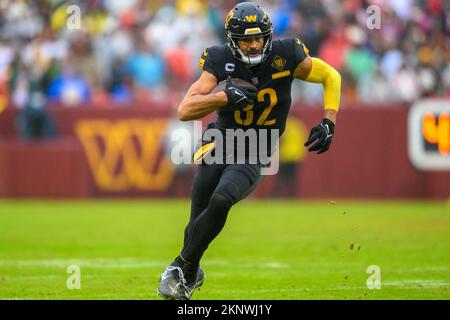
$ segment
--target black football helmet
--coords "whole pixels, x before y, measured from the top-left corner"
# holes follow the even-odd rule
[[[225,21],[225,28],[229,46],[234,56],[239,60],[250,65],[256,65],[264,61],[270,53],[272,49],[272,32],[273,34],[272,24],[267,13],[260,5],[250,2],[243,2],[236,5],[228,14]],[[238,39],[247,38],[253,38],[259,36],[264,36],[264,43],[262,51],[258,56],[248,56],[239,48]]]

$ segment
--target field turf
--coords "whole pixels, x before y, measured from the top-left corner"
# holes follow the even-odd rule
[[[248,199],[233,208],[223,232],[210,246],[202,263],[207,277],[201,290],[194,293],[195,299],[450,299],[450,204],[444,202],[354,201],[259,201]],[[102,200],[90,201],[2,200],[0,204],[0,299],[159,299],[156,290],[159,275],[179,251],[189,208],[189,201]],[[68,265],[79,265],[81,272],[81,290],[68,290],[66,285]],[[366,271],[371,264],[381,269],[381,289],[368,289],[366,283],[370,275]]]

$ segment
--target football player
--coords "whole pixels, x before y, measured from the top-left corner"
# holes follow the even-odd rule
[[[209,127],[223,131],[227,129],[278,129],[281,135],[284,130],[291,103],[291,86],[294,79],[323,84],[324,92],[324,113],[323,120],[313,128],[305,144],[309,151],[314,151],[320,154],[328,150],[332,141],[340,99],[340,90],[341,78],[337,71],[322,60],[309,56],[307,47],[298,39],[272,40],[272,24],[267,13],[260,5],[249,2],[243,2],[235,6],[226,17],[225,26],[228,43],[205,49],[200,60],[200,67],[203,71],[198,80],[191,86],[178,108],[178,116],[181,121],[200,119],[216,110],[217,118]],[[205,275],[200,266],[200,260],[208,246],[224,227],[228,213],[233,205],[250,194],[261,181],[262,163],[227,164],[221,163],[207,164],[203,162],[199,166],[194,179],[191,194],[191,209],[189,222],[185,230],[183,247],[180,253],[161,275],[157,293],[168,299],[190,299],[194,290],[203,284]],[[210,142],[203,144],[193,158],[201,159],[213,148]],[[214,88],[225,79],[227,83],[221,91],[213,92]],[[245,79],[248,83],[233,83],[232,78]]]

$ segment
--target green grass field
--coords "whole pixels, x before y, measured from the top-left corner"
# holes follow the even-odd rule
[[[249,199],[232,208],[225,229],[210,246],[202,262],[207,277],[202,289],[194,294],[195,299],[450,299],[450,205],[444,202],[357,202],[349,201],[325,202],[256,201]],[[0,299],[159,299],[156,290],[159,275],[180,249],[184,227],[188,217],[189,202],[184,200],[174,201],[113,200],[95,201],[18,201],[0,201]],[[68,265],[78,265],[81,269],[81,290],[69,290],[66,286]],[[381,270],[381,289],[367,289],[366,281],[370,275],[366,272],[369,265],[378,265]]]

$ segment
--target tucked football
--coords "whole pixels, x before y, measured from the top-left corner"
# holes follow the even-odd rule
[[[231,80],[232,84],[238,85],[242,85],[253,86],[255,85],[251,83],[245,80],[244,80],[237,78],[232,78]],[[225,90],[226,86],[226,80],[222,80],[224,81],[219,82],[217,86],[213,89],[212,93],[216,93]]]

